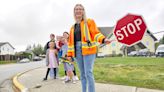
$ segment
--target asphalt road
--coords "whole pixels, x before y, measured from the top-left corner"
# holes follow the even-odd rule
[[[35,68],[44,66],[45,64],[44,60],[35,62],[23,63],[18,63],[14,64],[0,65],[0,84],[1,84],[6,80],[10,79],[15,75],[18,73],[22,72]]]

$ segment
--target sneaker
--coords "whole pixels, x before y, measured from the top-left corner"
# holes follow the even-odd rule
[[[66,83],[70,82],[70,79],[67,75],[64,81]]]
[[[72,80],[72,83],[75,84],[77,82],[74,80]]]
[[[56,79],[59,79],[61,77],[57,76],[56,75]]]
[[[69,80],[65,80],[64,83],[69,83],[71,81]]]
[[[78,81],[80,79],[76,76],[72,77],[74,78],[74,80]]]
[[[47,79],[48,78],[43,78],[43,81],[46,81]]]

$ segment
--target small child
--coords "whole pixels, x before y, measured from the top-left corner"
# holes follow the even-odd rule
[[[62,42],[65,44],[61,47],[62,53],[62,57],[61,58],[64,65],[64,68],[67,74],[67,76],[65,80],[65,83],[69,82],[71,79],[73,83],[76,83],[74,79],[73,80],[74,74],[73,75],[74,67],[74,63],[72,58],[66,58],[67,50],[68,52],[68,47],[67,40],[64,38],[62,38]]]
[[[56,79],[56,68],[58,68],[57,57],[57,52],[54,48],[55,44],[54,42],[49,42],[49,47],[51,48],[47,49],[46,54],[46,66],[48,67],[47,70],[46,77],[42,80],[47,80],[48,75],[51,68],[53,68],[54,72],[54,79]]]

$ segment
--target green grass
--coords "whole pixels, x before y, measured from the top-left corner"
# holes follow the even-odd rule
[[[94,69],[94,74],[96,82],[103,83],[115,84],[124,85],[134,86],[148,88],[155,89],[159,89],[164,90],[164,58],[156,58],[138,57],[128,57],[124,58],[120,57],[112,57],[108,58],[97,58],[95,62]],[[63,64],[61,64],[60,67],[60,75],[62,76],[64,75],[64,71]],[[77,64],[76,66],[76,70],[78,71]],[[79,72],[77,72],[77,73],[79,77]]]
[[[106,64],[111,64],[109,65],[113,64],[111,65],[116,64],[131,65],[151,65],[164,64],[164,58],[156,58],[142,57],[124,57],[126,58],[120,57],[112,57],[108,58],[97,58],[96,61],[99,61],[95,63],[98,64],[103,64],[101,63]]]
[[[5,64],[9,64],[16,63],[16,61],[0,61],[0,65]]]
[[[135,57],[129,57],[125,58],[117,57],[112,57],[110,58],[100,58],[96,59],[95,65],[94,68],[94,73],[96,82],[107,83],[108,83],[133,86],[142,87],[156,89],[160,89],[164,90],[164,58],[153,58]]]

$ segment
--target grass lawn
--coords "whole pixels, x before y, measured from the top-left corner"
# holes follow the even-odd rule
[[[16,61],[0,61],[0,65],[5,64],[9,64],[16,63]]]
[[[133,86],[149,88],[156,89],[160,89],[164,90],[164,58],[154,58],[136,57],[129,57],[125,58],[117,57],[113,57],[109,58],[100,58],[96,59],[95,65],[94,68],[94,73],[96,82],[107,83],[117,84]]]
[[[120,57],[111,57],[109,58],[97,58],[95,62],[94,69],[94,74],[96,82],[114,84],[126,85],[133,86],[142,87],[154,89],[160,89],[164,90],[164,58],[156,58],[138,57],[128,57],[124,58]],[[64,76],[64,71],[63,64],[61,64],[60,69],[60,75]],[[76,65],[76,70],[78,70],[77,66]],[[78,75],[79,77],[79,73],[78,71]]]

